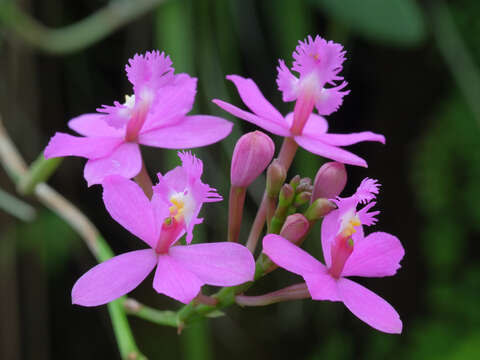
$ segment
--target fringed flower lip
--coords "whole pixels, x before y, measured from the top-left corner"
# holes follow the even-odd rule
[[[303,126],[300,135],[292,131],[294,120],[294,114],[290,113],[284,117],[263,95],[253,80],[236,75],[228,75],[227,79],[233,82],[237,89],[242,100],[251,112],[243,110],[233,105],[218,99],[212,101],[221,108],[239,118],[254,124],[265,130],[277,135],[285,137],[292,137],[299,146],[312,153],[346,164],[367,167],[367,161],[341,147],[351,145],[365,141],[373,141],[385,144],[385,136],[368,131],[356,133],[344,134],[332,134],[327,132],[328,128],[328,122],[322,117],[313,113],[309,114],[308,119]]]
[[[84,176],[89,185],[100,184],[105,177],[114,174],[132,178],[140,172],[142,163],[139,145],[143,145],[171,149],[186,149],[209,145],[219,141],[228,136],[231,131],[233,124],[222,118],[208,115],[186,115],[192,108],[196,92],[197,79],[185,74],[175,74],[170,58],[163,53],[152,51],[142,55],[135,55],[126,66],[127,77],[133,86],[133,95],[127,96],[124,103],[115,102],[113,106],[107,106],[97,109],[98,113],[81,115],[69,121],[68,126],[82,136],[80,137],[58,132],[53,136],[44,152],[46,158],[69,156],[76,156],[88,158],[84,171]]]
[[[194,225],[199,223],[197,216],[203,202],[217,201],[221,199],[214,189],[200,182],[202,162],[189,154],[181,154],[183,165],[166,174],[160,187],[156,189],[153,197],[150,201],[139,186],[132,181],[117,175],[106,177],[103,183],[103,199],[107,210],[114,220],[150,247],[146,249],[128,252],[112,258],[94,267],[82,276],[75,284],[72,290],[72,303],[84,306],[95,306],[107,303],[135,289],[152,271],[156,267],[153,286],[156,291],[187,304],[197,295],[204,284],[219,286],[232,286],[253,280],[255,268],[255,262],[251,253],[247,248],[239,244],[228,242],[181,245],[177,242],[187,231],[190,235]],[[188,193],[183,192],[178,196],[169,192],[165,195],[163,190],[173,190],[169,187],[170,181],[178,181],[179,189],[188,189]],[[165,196],[171,194],[165,202]]]
[[[385,232],[375,232],[365,236],[361,225],[373,225],[377,220],[373,217],[378,215],[378,211],[369,212],[378,191],[379,184],[375,180],[366,178],[361,184],[354,195],[345,199],[337,198],[338,209],[333,211],[326,216],[322,224],[321,238],[325,265],[294,244],[278,235],[272,234],[267,235],[263,241],[263,251],[279,266],[303,277],[313,300],[341,301],[357,317],[372,327],[380,331],[388,333],[402,333],[402,322],[398,314],[390,304],[376,294],[359,284],[347,278],[351,276],[368,277],[382,277],[394,275],[400,267],[400,262],[405,252],[398,238]],[[357,211],[358,204],[366,204],[363,208]]]

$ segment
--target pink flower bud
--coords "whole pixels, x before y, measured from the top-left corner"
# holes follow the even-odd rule
[[[321,166],[316,175],[314,182],[314,186],[311,201],[312,202],[319,198],[331,199],[335,198],[341,193],[345,186],[347,181],[347,173],[344,164],[337,162],[327,162]]]
[[[278,196],[279,192],[285,181],[286,177],[286,171],[284,167],[278,160],[279,159],[274,159],[270,165],[267,170],[266,189],[268,196],[273,198]]]
[[[266,168],[271,161],[273,157],[275,149],[273,141],[264,133],[259,131],[255,131],[243,135],[237,142],[234,149],[231,166],[231,182],[233,186],[242,187],[248,187]]]
[[[292,215],[288,216],[280,232],[280,235],[293,243],[298,243],[306,234],[310,227],[309,222],[306,217],[301,214],[297,213]]]

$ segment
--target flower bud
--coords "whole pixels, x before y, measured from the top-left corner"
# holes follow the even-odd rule
[[[287,209],[291,204],[294,198],[295,193],[294,190],[291,185],[285,183],[281,189],[279,196],[279,207],[281,207]]]
[[[308,231],[310,226],[308,221],[306,217],[301,214],[298,213],[288,216],[280,232],[280,235],[293,243],[297,243],[305,236]]]
[[[275,148],[272,140],[265,134],[259,131],[255,131],[243,135],[237,142],[234,149],[231,166],[231,182],[233,186],[242,187],[247,187],[262,173],[273,158]]]
[[[280,190],[286,178],[286,171],[283,165],[275,158],[270,165],[267,170],[266,189],[267,193],[269,197],[274,197],[278,196]]]
[[[318,220],[329,213],[337,208],[336,204],[331,201],[324,198],[319,198],[313,202],[305,212],[304,214],[306,218],[310,221],[314,221]]]
[[[300,174],[299,176],[298,174],[294,176],[290,181],[290,185],[291,185],[293,189],[297,189],[296,188],[300,183],[301,179]]]
[[[313,187],[311,183],[312,182],[310,178],[302,178],[300,181],[299,185],[295,188],[297,194],[306,191],[311,192],[313,191]]]
[[[341,193],[345,186],[347,181],[347,173],[344,164],[337,162],[327,162],[321,166],[316,175],[314,182],[313,194],[311,200],[312,202],[319,198],[331,199],[335,198]]]
[[[296,195],[295,200],[294,198],[293,206],[299,208],[297,207],[303,206],[303,205],[308,203],[310,200],[312,193],[307,191],[304,191]]]

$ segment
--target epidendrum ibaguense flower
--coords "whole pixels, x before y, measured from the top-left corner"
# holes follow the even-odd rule
[[[325,266],[303,250],[282,237],[274,234],[267,235],[263,241],[263,250],[277,265],[302,276],[305,281],[312,299],[318,300],[341,301],[356,316],[377,330],[389,333],[402,333],[402,323],[398,314],[392,306],[376,294],[355,282],[345,278],[348,276],[381,277],[394,275],[400,266],[400,262],[404,255],[404,250],[398,238],[390,234],[382,232],[375,232],[365,237],[362,225],[373,225],[376,221],[375,217],[380,211],[368,211],[376,204],[373,200],[378,192],[378,185],[376,181],[367,178],[361,184],[354,195],[348,198],[336,198],[338,209],[327,215],[323,221],[321,235]],[[356,207],[361,203],[367,204],[358,211]]]
[[[125,103],[114,102],[114,106],[107,106],[97,109],[98,113],[81,115],[69,121],[68,126],[84,137],[78,137],[59,132],[51,139],[44,153],[46,158],[66,156],[80,156],[88,159],[83,174],[89,185],[100,184],[105,176],[116,174],[130,179],[140,172],[142,164],[139,144],[156,147],[174,149],[184,149],[208,145],[224,139],[231,132],[232,124],[221,118],[208,115],[186,115],[192,108],[196,92],[196,79],[186,74],[174,74],[170,58],[163,53],[154,50],[143,55],[135,55],[126,66],[127,79],[132,83],[134,94],[126,97]]]
[[[160,182],[154,190],[154,195],[150,201],[139,186],[132,181],[117,175],[112,175],[105,178],[103,184],[103,200],[110,215],[125,228],[145,242],[151,248],[142,250],[132,251],[115,257],[96,266],[83,275],[75,284],[72,291],[72,303],[86,306],[94,306],[107,303],[129,292],[138,286],[156,266],[153,286],[156,291],[184,303],[190,302],[199,292],[202,285],[229,286],[237,285],[253,279],[255,265],[253,257],[246,247],[238,244],[225,242],[188,245],[181,245],[177,243],[186,230],[191,232],[192,224],[198,223],[197,215],[204,202],[217,201],[222,199],[214,189],[201,182],[202,161],[187,153],[180,154],[182,165],[160,178]]]
[[[367,167],[367,161],[340,147],[364,141],[373,141],[385,143],[385,139],[383,135],[373,133],[368,131],[348,134],[327,134],[328,122],[322,117],[311,112],[315,106],[320,115],[328,115],[337,110],[348,91],[340,91],[346,86],[345,82],[338,86],[326,88],[325,85],[344,79],[337,74],[341,71],[345,53],[341,45],[326,41],[318,36],[314,40],[310,37],[304,42],[300,42],[293,54],[295,61],[292,69],[300,74],[299,78],[295,77],[288,69],[282,59],[279,64],[277,83],[283,94],[283,101],[296,101],[294,112],[289,114],[285,117],[269,102],[265,98],[253,80],[236,75],[228,75],[227,79],[233,82],[237,89],[242,100],[252,113],[218,99],[212,101],[226,111],[242,119],[252,123],[274,134],[285,137],[293,137],[296,143],[308,151],[343,163]]]

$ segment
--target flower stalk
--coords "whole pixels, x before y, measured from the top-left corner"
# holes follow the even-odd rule
[[[310,293],[309,295],[308,289],[305,283],[301,283],[286,287],[282,289],[266,294],[258,296],[251,296],[239,295],[235,297],[236,303],[241,306],[264,306],[276,303],[281,302],[310,298]]]
[[[243,213],[243,209],[245,200],[246,192],[246,187],[241,187],[231,186],[229,198],[229,209],[228,232],[228,241],[233,242],[238,242],[241,226]]]

